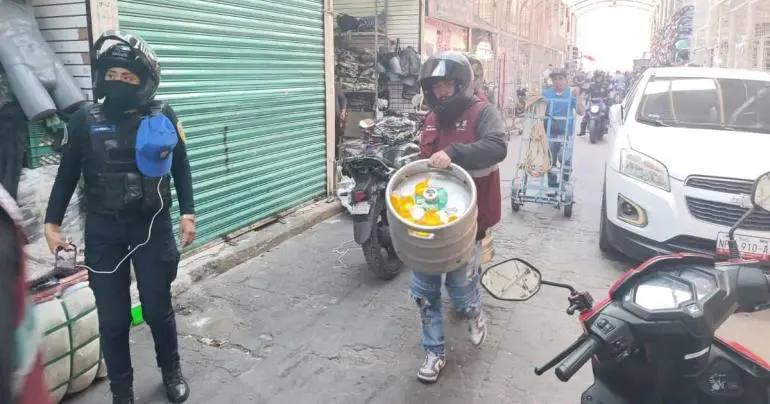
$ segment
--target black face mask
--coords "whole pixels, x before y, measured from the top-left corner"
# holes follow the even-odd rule
[[[140,86],[117,80],[108,80],[104,82],[104,88],[105,100],[104,104],[107,109],[113,112],[124,112],[133,109],[140,107],[140,101],[138,95],[138,87]]]

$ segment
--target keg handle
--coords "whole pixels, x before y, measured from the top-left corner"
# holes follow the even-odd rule
[[[452,169],[451,164],[449,167],[445,168],[441,168],[431,165],[429,161],[427,164],[428,167],[441,170],[452,171]]]

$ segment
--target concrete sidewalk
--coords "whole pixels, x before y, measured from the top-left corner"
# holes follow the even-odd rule
[[[294,211],[283,215],[276,221],[243,233],[238,237],[228,240],[219,240],[195,251],[183,255],[179,265],[177,278],[172,285],[172,292],[175,296],[187,290],[196,282],[215,277],[248,260],[269,251],[288,239],[300,234],[317,224],[341,212],[343,208],[336,199],[326,199],[302,206]],[[134,281],[131,287],[132,304],[139,304],[138,290]]]
[[[770,330],[770,311],[748,314],[735,314],[717,331],[717,335],[726,340],[733,340],[740,343],[766,361],[770,363]]]

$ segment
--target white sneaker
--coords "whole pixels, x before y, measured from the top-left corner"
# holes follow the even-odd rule
[[[425,383],[432,383],[436,382],[442,370],[446,363],[445,356],[428,351],[426,357],[417,374],[419,380]]]
[[[481,346],[485,340],[487,335],[487,324],[485,315],[483,311],[479,311],[478,315],[470,319],[469,320],[469,327],[470,337],[473,344],[477,347]]]

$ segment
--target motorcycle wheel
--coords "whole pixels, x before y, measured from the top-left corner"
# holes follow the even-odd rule
[[[377,227],[373,229],[373,234],[362,246],[364,257],[368,267],[374,273],[376,277],[382,280],[392,280],[400,273],[403,265],[396,255],[392,246],[387,245],[383,246],[381,242],[380,231],[387,231],[387,226],[380,222]],[[388,257],[383,256],[383,251]]]
[[[572,204],[568,204],[563,206],[563,216],[566,218],[571,218],[572,216]]]
[[[588,125],[589,136],[589,140],[591,144],[596,144],[600,140],[602,136],[601,131],[601,127],[595,120],[591,120]]]

